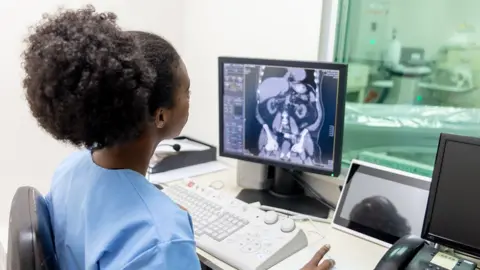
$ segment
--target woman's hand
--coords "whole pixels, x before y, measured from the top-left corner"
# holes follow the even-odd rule
[[[330,249],[330,245],[325,245],[318,251],[316,253],[313,257],[301,270],[328,270],[332,269],[335,264],[334,260],[330,259],[326,259],[320,264],[319,264],[325,255],[329,250]]]

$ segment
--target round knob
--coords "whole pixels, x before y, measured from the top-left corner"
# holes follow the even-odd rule
[[[264,222],[269,225],[274,224],[278,221],[278,214],[276,212],[272,211],[268,211],[267,213],[266,211],[264,218]]]
[[[292,232],[295,228],[296,226],[295,221],[289,218],[287,218],[283,220],[281,224],[281,231],[287,233]]]

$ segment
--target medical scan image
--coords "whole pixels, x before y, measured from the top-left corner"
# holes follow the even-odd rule
[[[323,118],[323,107],[319,91],[321,77],[318,71],[295,68],[288,68],[283,76],[278,76],[282,72],[274,69],[265,74],[263,69],[257,91],[256,120],[262,127],[258,140],[259,156],[272,158],[310,165],[320,162],[321,149],[317,142]]]
[[[223,133],[225,151],[239,155],[252,157],[279,162],[326,169],[333,169],[333,161],[336,107],[338,88],[338,71],[277,66],[249,65],[232,65],[225,66],[224,77],[224,91],[223,104],[224,108]]]

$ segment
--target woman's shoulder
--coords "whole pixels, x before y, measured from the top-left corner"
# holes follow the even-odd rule
[[[145,247],[157,245],[166,245],[177,242],[183,242],[195,245],[193,231],[190,218],[187,212],[181,209],[168,197],[145,179],[127,173],[128,179],[119,179],[117,184],[104,185],[100,184],[93,194],[89,194],[90,197],[87,202],[89,227],[94,233],[92,234],[106,239],[102,246],[108,246],[112,243],[124,243],[119,246],[135,243]]]
[[[91,228],[97,227],[93,230],[108,234],[118,228],[121,232],[127,229],[135,228],[147,231],[159,242],[167,242],[173,240],[193,240],[193,232],[189,215],[177,205],[165,194],[158,189],[139,173],[129,170],[104,170],[93,163],[88,151],[81,151],[71,155],[60,167],[52,184],[51,194],[56,198],[57,206],[68,206],[67,208],[76,212],[83,212]],[[98,226],[98,224],[110,224],[110,226]]]
[[[160,239],[164,242],[182,240],[193,241],[194,237],[192,223],[191,219],[187,211],[183,209],[175,203],[165,194],[156,188],[153,184],[147,183],[142,183],[142,188],[138,188],[139,196],[141,197],[145,207],[150,215],[151,221],[155,228]]]
[[[99,237],[93,242],[101,242],[102,251],[97,254],[105,254],[105,247],[109,247],[109,254],[115,254],[115,264],[111,269],[143,269],[163,266],[167,269],[199,269],[192,267],[177,267],[177,264],[188,263],[193,266],[198,260],[195,255],[195,243],[190,218],[187,212],[181,209],[166,196],[152,185],[151,191],[146,189],[147,185],[137,183],[134,187],[136,195],[129,198],[119,196],[109,202],[110,206],[116,205],[115,209],[111,209],[103,214],[109,217],[102,229],[94,234]],[[100,226],[96,222],[94,229],[98,231]],[[97,215],[97,221],[102,218]]]
[[[148,224],[152,229],[160,242],[164,242],[180,240],[194,240],[193,231],[190,217],[186,211],[182,209],[165,194],[151,183],[143,176],[137,173],[129,171],[119,171],[115,180],[100,179],[105,183],[98,185],[95,197],[100,200],[98,203],[104,202],[119,207],[128,215],[132,222]]]

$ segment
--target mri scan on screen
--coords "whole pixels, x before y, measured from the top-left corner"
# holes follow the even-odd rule
[[[278,69],[266,73],[266,68],[262,67],[259,72],[259,82],[257,90],[256,119],[263,126],[258,139],[259,156],[268,157],[311,165],[320,162],[321,150],[317,142],[323,118],[323,108],[320,91],[321,81],[323,77],[318,70],[308,70],[297,68],[289,68],[283,76],[271,76],[270,74],[279,74],[282,68],[271,67],[271,69]]]

